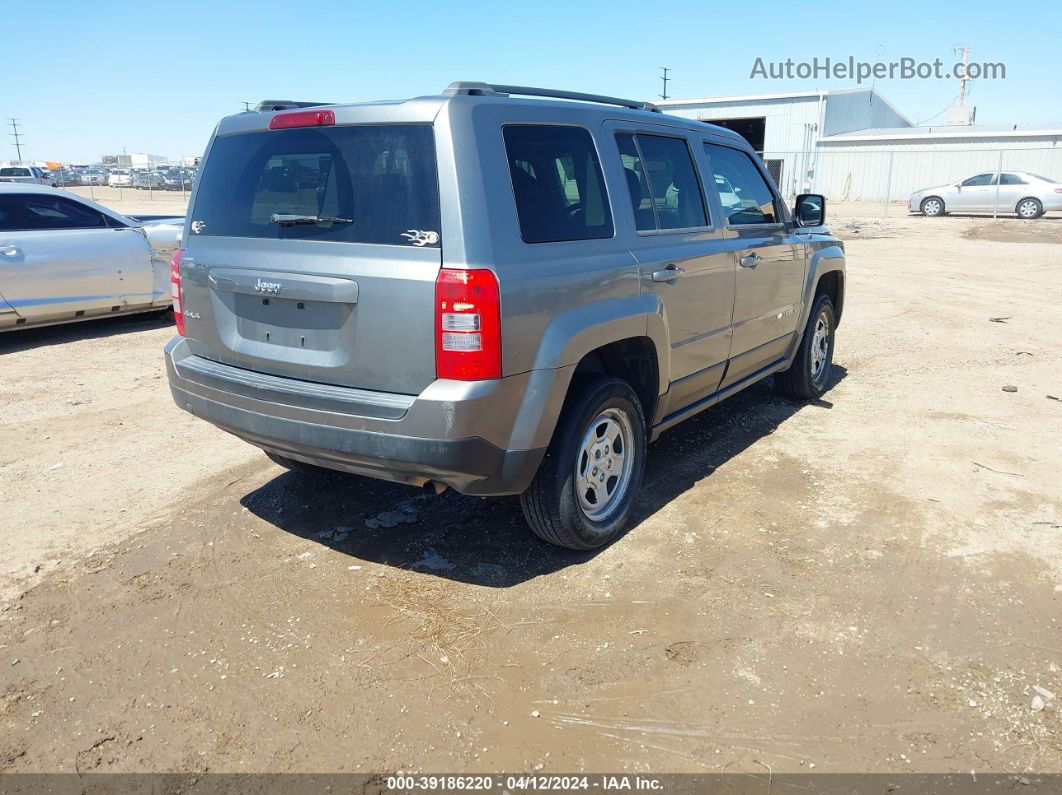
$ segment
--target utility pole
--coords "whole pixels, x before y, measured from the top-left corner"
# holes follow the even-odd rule
[[[965,45],[961,45],[954,48],[954,52],[962,54],[963,74],[960,80],[960,90],[957,104],[960,106],[964,105],[968,80],[967,71],[968,67],[970,48]]]
[[[660,67],[662,73],[663,93],[659,95],[661,99],[666,100],[668,99],[667,86],[670,79],[668,76],[668,72],[672,70],[666,67]]]
[[[242,101],[243,109],[245,111],[250,111],[251,109],[251,103],[246,101]]]
[[[9,117],[9,122],[13,132],[10,134],[15,145],[18,157],[18,162],[22,163],[21,148],[21,139],[22,135],[19,131],[19,119],[11,117]]]

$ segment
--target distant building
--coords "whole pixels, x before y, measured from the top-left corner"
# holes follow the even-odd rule
[[[168,163],[168,158],[162,156],[143,153],[135,153],[130,156],[130,166],[134,168],[148,168],[159,165],[164,165]]]
[[[665,113],[710,122],[738,132],[760,153],[783,193],[820,192],[835,200],[901,200],[918,188],[955,181],[983,171],[1022,170],[1062,180],[1062,123],[1001,125],[976,125],[973,106],[955,106],[946,113],[947,123],[932,127],[917,127],[873,88],[656,101]]]

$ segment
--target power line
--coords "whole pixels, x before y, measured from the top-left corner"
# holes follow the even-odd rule
[[[667,86],[670,79],[668,76],[668,72],[672,70],[666,67],[659,67],[662,71],[662,75],[661,77],[663,85],[663,93],[659,95],[661,99],[666,100],[668,99]]]
[[[19,131],[19,119],[13,117],[9,117],[9,122],[13,132],[9,135],[12,137],[18,156],[18,162],[22,163],[21,148],[21,141],[22,135]]]

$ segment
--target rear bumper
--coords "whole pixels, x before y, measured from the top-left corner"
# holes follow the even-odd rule
[[[464,493],[484,496],[518,494],[528,487],[545,452],[570,379],[570,368],[534,371],[493,381],[475,382],[436,381],[418,396],[393,395],[278,378],[211,362],[192,354],[185,339],[176,337],[166,348],[166,365],[172,395],[178,406],[265,450],[318,466],[416,485],[432,479]]]

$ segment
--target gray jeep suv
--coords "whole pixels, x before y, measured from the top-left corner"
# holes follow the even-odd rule
[[[844,245],[823,228],[824,198],[801,195],[791,216],[756,153],[737,134],[708,124],[661,114],[649,103],[523,87],[455,82],[440,96],[354,105],[272,102],[221,120],[209,145],[171,271],[178,336],[165,349],[171,392],[179,406],[262,449],[275,461],[294,470],[330,469],[473,495],[518,495],[531,530],[549,542],[576,549],[595,548],[621,535],[642,479],[648,444],[666,429],[769,375],[792,398],[817,399],[829,384],[834,337],[844,300]]]

